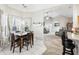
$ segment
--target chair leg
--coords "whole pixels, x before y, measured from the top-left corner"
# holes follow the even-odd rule
[[[28,45],[29,45],[27,41],[25,41],[25,45],[27,48],[28,51]]]
[[[27,51],[28,49],[28,44],[27,46]]]
[[[21,52],[21,45],[20,47],[20,54]]]
[[[13,43],[11,43],[10,52],[12,49]]]
[[[74,55],[73,49],[71,49],[71,55]]]
[[[64,51],[62,55],[65,55],[65,53]]]
[[[15,42],[13,45],[13,52],[14,54],[15,46]]]
[[[26,47],[27,45],[27,51],[28,49],[29,43],[27,41]]]
[[[10,52],[12,49],[12,45],[10,48]]]
[[[21,47],[22,49],[21,44],[21,39],[19,45],[20,43],[19,48],[20,46],[19,51],[21,54]]]
[[[63,46],[63,51],[62,55],[65,55],[65,48]]]
[[[34,45],[33,34],[32,36],[32,45]]]
[[[32,49],[32,40],[30,40],[30,46]]]

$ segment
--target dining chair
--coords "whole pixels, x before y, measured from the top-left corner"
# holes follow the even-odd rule
[[[27,33],[29,34],[25,35],[24,39],[24,43],[26,44],[23,45],[27,46],[27,51],[28,49],[29,44],[32,49],[32,43],[33,45],[32,41],[32,37],[31,33]]]
[[[15,36],[13,32],[11,35],[11,45],[10,50],[14,49],[13,50],[13,54],[15,50],[15,48],[19,46],[19,38],[15,39]]]
[[[64,31],[61,37],[62,41],[63,49],[63,53],[61,54],[65,55],[65,53],[72,55],[74,55],[74,52],[73,51],[75,47],[75,45],[74,45],[72,40],[67,38],[66,33],[65,31]]]

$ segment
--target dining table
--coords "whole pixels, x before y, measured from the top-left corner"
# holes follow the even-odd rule
[[[68,39],[74,40],[73,41],[75,45],[74,53],[75,55],[79,55],[79,34],[74,33],[70,32],[67,32]]]
[[[23,41],[24,35],[26,35],[31,32],[13,32],[15,31],[11,32],[12,33],[14,33],[15,37],[16,40],[17,36],[20,38],[20,53],[22,48],[23,48],[24,42]]]

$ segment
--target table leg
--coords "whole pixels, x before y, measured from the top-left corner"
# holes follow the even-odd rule
[[[20,45],[20,51],[21,53],[21,49],[23,48],[23,38],[21,36]]]
[[[32,47],[32,39],[31,37],[30,43],[31,49]]]
[[[34,38],[32,33],[32,45],[34,45]]]

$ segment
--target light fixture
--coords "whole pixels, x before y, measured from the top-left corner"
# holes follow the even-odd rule
[[[72,29],[73,33],[77,32],[76,31],[76,28],[74,26]]]
[[[46,12],[44,18],[44,19],[48,20],[53,18],[49,16],[48,12]]]

